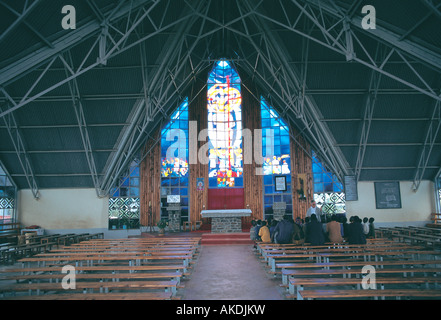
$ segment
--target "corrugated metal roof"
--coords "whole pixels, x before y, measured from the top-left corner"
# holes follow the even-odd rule
[[[42,96],[13,112],[40,188],[93,187],[68,84],[52,87],[66,78],[66,71],[61,60],[57,59],[45,76],[39,79],[46,64],[34,66],[3,86],[9,95],[18,103],[27,93],[29,97],[46,89],[52,88]],[[310,22],[306,23],[305,17],[293,2],[264,0],[254,9],[258,12],[268,13],[268,20],[252,13],[243,20],[233,21],[240,16],[239,6],[246,11],[243,3],[231,0],[212,2],[202,31],[203,39],[198,38],[204,15],[194,17],[198,19],[178,41],[184,40],[182,51],[178,53],[182,62],[189,49],[195,48],[191,55],[191,67],[187,60],[182,70],[187,74],[201,61],[233,57],[239,60],[247,59],[260,70],[271,68],[278,77],[286,65],[281,66],[277,58],[265,64],[258,56],[256,49],[262,49],[262,54],[272,54],[264,45],[261,26],[253,23],[265,22],[275,41],[279,41],[281,50],[275,53],[285,58],[287,63],[299,78],[303,69],[305,37],[284,27],[298,21],[304,32],[318,38],[322,32]],[[361,180],[413,180],[435,103],[433,99],[403,83],[383,75],[381,81],[369,134],[361,176]],[[372,69],[358,63],[347,62],[345,56],[309,39],[306,91],[313,101],[338,150],[342,152],[349,168],[354,168],[356,164],[362,126]],[[117,143],[138,98],[144,96],[141,63],[141,48],[138,43],[117,56],[110,58],[105,65],[98,66],[75,78],[77,83],[98,174],[102,175],[109,158],[118,147]],[[378,25],[399,35],[409,34],[403,39],[413,41],[435,54],[441,54],[441,31],[437,15],[420,2],[411,0],[396,1],[362,0],[353,14],[360,16],[361,7],[366,4],[374,5],[377,13]],[[156,35],[156,29],[178,20],[191,10],[188,2],[160,1],[150,15],[120,47],[148,35],[152,36],[143,42],[144,48],[147,81],[153,81],[152,77],[169,53],[169,45],[176,34],[188,27],[185,23],[168,28]],[[46,43],[22,22],[0,42],[0,70],[23,57],[31,58],[36,49],[49,50]],[[61,7],[66,4],[58,1],[42,0],[24,20],[50,42],[72,32],[61,28]],[[0,122],[0,158],[21,189],[28,187],[4,123]],[[69,51],[75,71],[79,66],[102,30],[99,28],[63,51],[63,56],[70,64]],[[385,71],[427,89],[421,81],[398,55],[393,54],[384,67]],[[413,58],[408,60],[434,93],[439,94],[441,79],[440,71],[419,62]],[[91,21],[97,22],[99,18],[86,1],[74,0],[70,2],[77,9],[77,28]],[[385,41],[358,31],[357,37],[372,55],[380,45],[382,55],[389,52],[383,45]],[[441,146],[435,144],[423,179],[432,179],[441,163]],[[14,13],[2,7],[0,14],[0,35],[16,20]],[[103,0],[95,3],[102,12],[109,12],[118,4],[113,0]],[[84,65],[96,62],[99,47],[95,47]],[[7,3],[20,13],[25,4],[24,0]],[[177,78],[163,84],[176,88],[184,77],[181,73]],[[344,10],[351,7],[353,1],[342,0],[334,2]],[[139,8],[153,4],[148,0],[131,2]],[[107,38],[106,51],[119,39],[114,33],[114,39]],[[123,19],[114,25],[124,31],[128,21]],[[182,65],[178,64],[162,71],[171,74]],[[259,91],[272,93],[261,80]],[[296,120],[297,129],[305,133],[304,123]],[[0,105],[6,107],[7,100],[0,92]],[[167,105],[159,105],[165,110],[172,110],[172,98]],[[272,74],[266,72],[268,84],[273,84]],[[358,57],[365,58],[355,40]],[[198,80],[207,76],[205,68],[203,74],[197,74]],[[136,18],[135,12],[131,12],[131,22]],[[181,87],[177,95],[185,95]],[[152,83],[161,89],[161,83]],[[336,35],[337,29],[328,31]],[[248,31],[251,36],[242,37]],[[249,40],[256,41],[256,47]]]

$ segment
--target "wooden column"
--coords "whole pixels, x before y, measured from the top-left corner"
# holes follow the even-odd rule
[[[296,128],[291,127],[290,129],[293,135],[296,139],[290,138],[291,160],[291,179],[293,207],[293,217],[294,219],[298,217],[304,218],[313,198],[312,164],[310,145],[302,136],[299,136]],[[300,200],[297,190],[301,188],[299,181],[300,177],[303,181],[303,189],[306,199],[304,200]]]
[[[161,209],[160,204],[161,171],[160,160],[161,155],[160,142],[155,143],[158,138],[160,138],[160,130],[158,130],[155,135],[156,139],[150,139],[146,144],[144,148],[144,154],[147,152],[146,156],[140,165],[140,224],[144,226],[149,226],[149,219],[148,215],[149,209],[149,204],[151,205],[152,217],[151,225],[155,226],[158,221],[159,222]]]
[[[252,157],[252,164],[244,164],[244,174],[243,172],[244,182],[245,208],[248,205],[252,213],[251,217],[242,218],[244,222],[250,223],[252,221],[250,220],[263,219],[263,175],[256,175],[256,168],[261,167],[261,165],[257,165],[255,161],[254,152],[255,129],[261,129],[261,122],[260,101],[258,99],[259,95],[256,89],[251,82],[246,79],[242,79],[243,84],[241,88],[242,98],[242,118],[243,128],[251,131],[253,145],[253,149],[250,150]]]
[[[198,159],[197,164],[189,164],[190,175],[189,180],[189,211],[190,221],[194,222],[195,221],[202,220],[200,214],[202,210],[207,207],[208,195],[208,164],[202,164]],[[193,99],[189,99],[192,101],[189,105],[189,121],[195,121],[197,124],[197,135],[202,130],[208,128],[207,97],[207,90],[206,86],[201,90],[195,90],[200,93]],[[198,191],[196,186],[197,178],[204,178],[204,191]],[[197,141],[197,151],[208,142],[208,138],[204,141]],[[189,139],[197,139],[197,137],[189,137]],[[191,149],[189,152],[193,152]]]

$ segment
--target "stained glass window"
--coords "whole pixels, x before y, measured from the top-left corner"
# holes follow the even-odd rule
[[[291,181],[290,144],[289,128],[287,124],[274,109],[265,99],[261,98],[261,115],[262,137],[262,155],[264,159],[263,167],[264,209],[266,219],[273,217],[273,204],[277,202],[286,202],[286,213],[292,213],[292,207]],[[287,191],[276,191],[275,186],[275,176],[286,176]]]
[[[161,176],[165,178],[178,177],[184,177],[188,176],[188,144],[187,140],[188,134],[188,99],[185,100],[172,115],[169,123],[162,129],[161,136]]]
[[[180,195],[181,203],[181,220],[185,221],[188,220],[189,195],[188,193],[189,171],[189,166],[188,162],[189,156],[188,145],[188,122],[189,118],[188,107],[188,99],[186,98],[172,115],[169,122],[163,128],[161,132],[161,201],[162,207],[161,214],[161,218],[168,219],[167,202],[167,195]]]
[[[15,185],[12,181],[9,176],[3,168],[0,162],[0,223],[9,223],[15,221],[15,211],[16,195],[17,189]]]
[[[270,105],[261,97],[261,110],[262,132],[262,144],[263,148],[262,153],[264,160],[263,167],[264,175],[278,174],[278,175],[290,173],[290,144],[289,129],[286,123]]]
[[[329,214],[345,214],[345,197],[343,185],[333,173],[327,170],[314,151],[312,151],[312,168],[314,188],[314,199],[321,208],[324,213]]]
[[[219,188],[226,187],[243,187],[243,161],[242,138],[242,121],[241,104],[242,100],[239,76],[229,61],[223,60],[219,60],[215,65],[209,76],[207,83],[208,134],[209,138],[209,187]]]
[[[109,229],[134,229],[139,228],[140,211],[139,210],[140,206],[139,189],[140,183],[139,160],[133,160],[129,167],[119,180],[117,185],[111,189],[111,195],[109,199]],[[139,159],[139,156],[134,158]]]
[[[435,191],[436,203],[436,211],[437,213],[441,212],[441,175],[440,175],[435,179],[436,193]]]

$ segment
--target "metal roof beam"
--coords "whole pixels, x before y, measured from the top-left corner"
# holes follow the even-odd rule
[[[361,172],[363,165],[367,142],[368,142],[371,124],[374,110],[377,99],[378,91],[380,85],[381,79],[381,74],[374,71],[372,71],[371,74],[369,89],[364,110],[364,117],[361,132],[359,146],[356,163],[355,176],[358,182]]]
[[[428,166],[428,163],[440,129],[441,127],[441,101],[437,100],[435,104],[433,112],[426,134],[424,144],[419,157],[419,160],[415,174],[412,186],[412,190],[416,192],[424,176],[425,171]]]
[[[15,80],[40,66],[53,57],[83,41],[103,29],[100,23],[96,21],[92,21],[68,33],[64,36],[52,42],[53,48],[43,48],[32,53],[16,62],[12,63],[0,70],[0,86],[5,86]],[[121,6],[117,12],[112,12],[113,14],[105,21],[110,24],[114,22],[140,7],[152,1],[146,0],[133,0],[131,2]],[[154,7],[158,2],[153,2]]]
[[[432,0],[421,0],[426,7],[430,9],[432,13],[434,13],[437,18],[440,19],[441,19],[441,11],[438,9],[441,7],[441,3],[439,3],[436,5],[434,4]]]
[[[2,1],[0,3],[2,5],[10,10],[15,14],[19,16],[18,17],[0,36],[0,42],[4,40],[10,33],[22,23],[25,19],[35,8],[41,1],[42,0],[35,0],[28,6],[25,5],[22,12],[20,13],[17,12],[8,5]]]
[[[28,185],[32,192],[34,198],[38,200],[40,196],[39,188],[36,180],[31,161],[29,158],[26,147],[14,116],[12,113],[3,118],[3,121],[7,129],[10,138],[15,150],[18,160],[26,178]],[[0,106],[0,113],[2,109]],[[6,94],[5,92],[2,93]]]
[[[81,96],[79,90],[78,84],[75,77],[71,82],[68,82],[68,86],[71,94],[72,104],[74,110],[78,125],[84,149],[84,153],[87,161],[90,172],[91,177],[98,197],[102,197],[99,186],[99,179],[94,158],[93,153],[93,149],[91,144],[87,127],[87,122],[85,118],[82,102]],[[65,69],[67,77],[70,69],[71,70],[74,68],[72,58],[70,52],[67,52],[69,63]]]
[[[441,64],[441,57],[427,49],[408,41],[398,41],[397,36],[391,32],[377,26],[376,30],[362,30],[361,25],[362,18],[357,17],[349,18],[341,14],[340,10],[336,10],[334,6],[327,5],[323,2],[318,3],[316,0],[306,1],[291,0],[291,2],[299,8],[300,14],[295,24],[286,22],[255,9],[255,15],[293,32],[309,39],[331,50],[343,55],[351,61],[359,63],[424,94],[436,100],[441,100],[441,99],[427,83],[424,79],[412,65],[412,62],[406,57],[407,55],[418,59],[423,64],[430,67],[434,71],[439,72]],[[363,32],[373,37],[389,50],[389,53],[383,61],[377,62],[369,51],[362,42],[357,34],[359,29]],[[405,79],[400,75],[395,74],[385,68],[393,54],[396,54],[411,70],[415,75],[417,79]],[[313,22],[314,26],[320,31],[320,34],[309,34],[299,27],[300,16]]]
[[[115,32],[113,36],[113,46],[109,47],[105,54],[101,52],[97,52],[97,59],[86,67],[86,62],[90,61],[90,57],[94,51],[99,51],[100,35],[96,38],[94,43],[76,71],[72,69],[68,77],[33,95],[22,101],[15,103],[14,106],[0,113],[0,117],[2,117],[9,113],[14,111],[35,100],[41,97],[47,93],[63,85],[77,77],[100,65],[107,60],[147,40],[180,23],[184,23],[192,14],[188,15],[173,21],[159,29],[137,40],[129,39],[135,29],[149,14],[154,7],[159,2],[155,1],[153,5],[146,10],[140,9],[142,13],[135,21],[128,21],[127,26],[124,31],[120,31],[115,28],[108,28]],[[62,59],[60,54],[59,54],[52,57],[49,64],[51,64],[57,59]],[[28,92],[29,96],[35,86],[35,83]],[[43,74],[37,78],[36,83],[41,79],[44,74]],[[49,70],[50,66],[48,65],[43,72]],[[0,79],[2,75],[0,70]]]
[[[400,36],[387,29],[376,24],[376,29],[362,29],[362,22],[363,18],[355,15],[351,18],[342,15],[343,8],[340,7],[332,1],[310,0],[299,0],[304,2],[330,14],[339,19],[343,19],[349,22],[352,26],[376,39],[387,43],[395,48],[400,50],[432,66],[436,70],[440,71],[441,65],[441,56],[438,54],[424,47],[409,40],[400,41]],[[432,9],[434,9],[435,14],[441,15],[441,14],[428,0],[422,0]],[[297,0],[290,0],[298,4],[299,4]]]
[[[170,106],[170,101],[175,94],[185,85],[187,85],[194,74],[190,73],[186,76],[179,86],[170,92],[170,88],[175,86],[172,79],[176,77],[183,69],[198,41],[196,39],[191,48],[189,48],[184,57],[180,59],[179,55],[180,49],[184,44],[185,34],[200,17],[193,14],[191,15],[186,15],[185,28],[181,28],[170,40],[168,44],[164,49],[164,55],[159,56],[161,62],[159,67],[154,74],[149,77],[150,81],[143,88],[142,92],[147,94],[149,99],[140,98],[135,105],[133,111],[128,120],[129,125],[122,133],[116,147],[117,151],[110,157],[104,173],[100,188],[104,194],[108,194],[130,162],[137,151],[145,140],[148,129],[152,130],[157,127],[158,121],[153,121],[159,117],[167,117],[167,110],[162,109],[165,106]],[[210,2],[204,6],[204,2],[198,2],[198,6],[197,11],[201,10],[208,11]],[[204,19],[200,27],[199,35],[201,34],[205,23]],[[169,69],[175,70],[174,76],[170,77]],[[194,72],[198,72],[203,62],[202,60]],[[170,67],[176,62],[176,68]]]
[[[293,69],[288,62],[289,60],[285,49],[281,46],[281,42],[276,40],[265,21],[258,16],[254,15],[249,18],[254,21],[255,25],[261,32],[264,36],[262,37],[267,53],[260,52],[260,57],[262,57],[262,61],[276,59],[277,65],[269,62],[266,63],[267,68],[272,72],[280,66],[281,73],[284,77],[273,73],[275,82],[278,78],[285,79],[285,86],[290,97],[295,98],[296,102],[286,103],[286,99],[279,102],[279,107],[285,106],[293,111],[296,116],[304,125],[309,137],[313,141],[313,145],[317,150],[330,168],[334,171],[333,173],[341,179],[348,173],[346,161],[333,140],[332,135],[328,128],[320,121],[321,117],[317,107],[310,96],[303,96],[304,104],[303,108],[299,107],[300,100],[299,97],[302,90],[302,80]],[[252,12],[253,8],[248,1],[244,1],[247,12]],[[255,44],[251,36],[248,35],[257,52],[261,51],[259,46]],[[292,85],[294,87],[289,89],[288,85]],[[280,87],[284,87],[283,83]]]

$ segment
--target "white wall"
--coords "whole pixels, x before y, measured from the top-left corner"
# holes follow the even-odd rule
[[[54,229],[58,230],[65,229],[99,229],[108,227],[108,198],[98,198],[94,189],[44,189],[40,191],[41,197],[37,201],[33,196],[31,190],[20,190],[18,193],[18,219],[23,226],[36,225],[48,230]]]
[[[434,183],[430,181],[422,181],[417,192],[412,191],[412,182],[404,181],[400,181],[400,188],[402,209],[376,209],[374,182],[358,182],[358,201],[346,201],[346,217],[356,215],[361,218],[366,217],[374,217],[376,225],[391,226],[404,226],[411,225],[420,226],[424,225],[430,221],[430,216],[432,212],[436,212],[435,208],[434,189]]]

